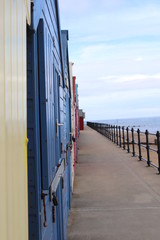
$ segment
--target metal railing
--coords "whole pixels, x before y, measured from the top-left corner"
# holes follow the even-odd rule
[[[93,129],[100,133],[106,137],[118,146],[129,153],[132,153],[133,158],[134,157],[138,157],[141,162],[142,160],[146,162],[148,167],[152,166],[156,168],[157,169],[159,174],[160,174],[160,133],[158,130],[156,134],[150,133],[147,129],[145,132],[141,132],[140,129],[134,130],[136,129],[132,128],[107,124],[101,123],[87,122],[87,125]]]

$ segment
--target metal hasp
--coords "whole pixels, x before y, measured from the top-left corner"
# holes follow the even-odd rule
[[[54,200],[53,199],[53,194],[55,194],[57,190],[58,185],[63,174],[65,169],[65,163],[64,159],[63,159],[60,165],[61,166],[59,166],[54,179],[51,184],[50,189],[50,201]]]
[[[45,198],[47,195],[48,194],[42,193],[42,197],[41,195],[43,201],[44,215],[44,221],[43,226],[46,227],[47,227],[47,219],[46,206],[46,202]]]
[[[58,123],[58,121],[57,119],[56,126],[56,134],[57,138],[58,136],[59,129],[58,128],[65,125],[63,124],[65,123]]]

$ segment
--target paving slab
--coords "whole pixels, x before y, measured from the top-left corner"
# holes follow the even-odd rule
[[[100,134],[88,127],[85,127],[85,131],[81,131],[79,142],[79,160],[77,164],[72,203],[68,224],[68,240],[153,240],[160,240],[160,176],[156,174],[157,172],[153,167],[148,168],[144,162],[140,162],[137,158],[132,156],[110,141]]]

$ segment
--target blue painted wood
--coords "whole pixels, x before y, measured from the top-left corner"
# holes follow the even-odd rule
[[[61,131],[60,127],[57,128],[56,125],[58,123],[62,123],[60,113],[60,100],[59,83],[59,74],[56,68],[54,68],[54,95],[55,107],[54,111],[55,115],[55,122],[54,124],[58,131],[58,133],[56,130],[55,135],[55,140],[56,156],[56,164],[58,164],[61,157]]]
[[[65,134],[64,139],[66,166],[66,170],[64,176],[65,184],[63,193],[64,199],[65,199],[63,203],[64,207],[63,206],[64,212],[64,217],[65,233],[64,235],[66,238],[67,234],[67,228],[68,216],[71,203],[71,198],[72,194],[71,187],[71,153],[70,149],[71,135],[70,136],[71,128],[71,98],[70,81],[69,66],[68,47],[68,39],[69,41],[68,35],[68,31],[64,30],[62,32],[62,42],[63,56],[64,76],[65,80],[64,103],[64,116],[65,120],[64,131]]]
[[[64,226],[63,221],[64,223],[63,214],[63,206],[62,191],[62,178],[57,189],[56,195],[58,199],[59,204],[58,205],[56,208],[57,212],[56,210],[57,227],[57,240],[63,240],[64,238]]]
[[[47,27],[43,19],[40,19],[38,28],[38,32],[39,62],[38,61],[39,67],[39,78],[40,100],[40,116],[41,138],[41,149],[42,171],[42,190],[48,190],[51,183],[55,175],[56,169],[55,148],[56,150],[55,143],[55,133],[56,129],[55,122],[55,101],[54,97],[53,74],[53,53],[52,55],[53,47],[52,40],[47,29]]]
[[[56,227],[52,220],[52,213],[51,208],[52,210],[52,205],[53,205],[51,201],[50,203],[49,196],[47,196],[45,197],[46,203],[46,207],[47,223],[47,227],[45,227],[43,226],[44,220],[44,211],[43,202],[41,205],[41,224],[42,238],[40,239],[45,240],[49,240],[47,239],[51,240],[56,239],[58,240],[56,233]]]
[[[41,173],[40,150],[40,143],[39,120],[39,102],[38,79],[38,71],[35,62],[37,62],[37,46],[33,43],[37,42],[37,35],[32,30],[28,28],[27,31],[27,130],[29,142],[28,143],[28,200],[29,222],[29,238],[34,240],[41,239],[41,229],[40,231],[41,221],[40,215],[41,207]]]
[[[71,180],[70,182],[71,176],[71,154],[69,146],[70,144],[70,135],[69,133],[71,132],[70,127],[70,114],[69,107],[70,107],[69,103],[70,99],[69,96],[69,92],[67,92],[66,97],[66,118],[67,132],[66,130],[67,134],[67,147],[68,145],[67,152],[67,162],[68,166],[67,181],[67,195],[68,205],[67,214],[69,214],[69,211],[71,203],[70,194],[71,196]]]
[[[67,223],[71,197],[70,184],[71,172],[70,159],[70,149],[66,147],[69,145],[71,138],[69,134],[71,131],[71,116],[70,93],[70,84],[66,88],[66,79],[69,79],[68,41],[68,32],[65,32],[65,41],[63,43],[60,28],[58,0],[54,0],[50,1],[46,0],[36,0],[32,6],[32,23],[30,28],[28,29],[27,38],[28,47],[27,52],[27,77],[28,91],[27,96],[28,126],[28,136],[29,140],[28,149],[28,173],[29,213],[29,239],[32,240],[49,240],[47,239],[64,240],[67,238]],[[53,224],[52,208],[53,204],[49,197],[49,191],[51,183],[55,176],[57,170],[57,166],[61,158],[65,158],[65,171],[63,175],[64,181],[64,189],[62,189],[62,178],[60,181],[56,193],[55,192],[60,204],[56,207],[56,220]],[[47,222],[47,227],[44,227],[44,209],[43,202],[41,198],[41,193],[46,193],[45,201]],[[56,122],[64,123],[64,126],[58,128],[58,138],[56,131]],[[63,56],[62,53],[62,45],[63,47]]]

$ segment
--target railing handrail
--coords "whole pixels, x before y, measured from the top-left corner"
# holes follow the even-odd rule
[[[152,166],[158,169],[158,173],[160,174],[160,133],[158,130],[155,135],[154,133],[149,133],[148,129],[144,132],[141,132],[139,128],[136,130],[133,128],[131,128],[123,126],[114,125],[102,123],[91,122],[87,122],[88,126],[102,134],[106,137],[111,141],[116,144],[121,148],[122,148],[128,152],[128,153],[132,152],[132,157],[138,156],[138,157],[140,161],[142,160],[146,162],[148,167]],[[156,152],[157,154],[158,159],[158,163],[157,165],[153,163],[150,154],[152,152]],[[149,140],[149,136],[155,136],[155,142],[151,143]],[[142,148],[146,149],[146,153],[147,157],[142,156]],[[152,145],[156,145],[158,149],[156,149],[150,146]],[[138,148],[138,153],[136,152],[135,147],[136,145]],[[135,133],[137,136],[137,142],[135,139]],[[142,134],[144,139],[145,136],[145,141],[143,140],[142,142]],[[131,149],[132,146],[132,151]]]

